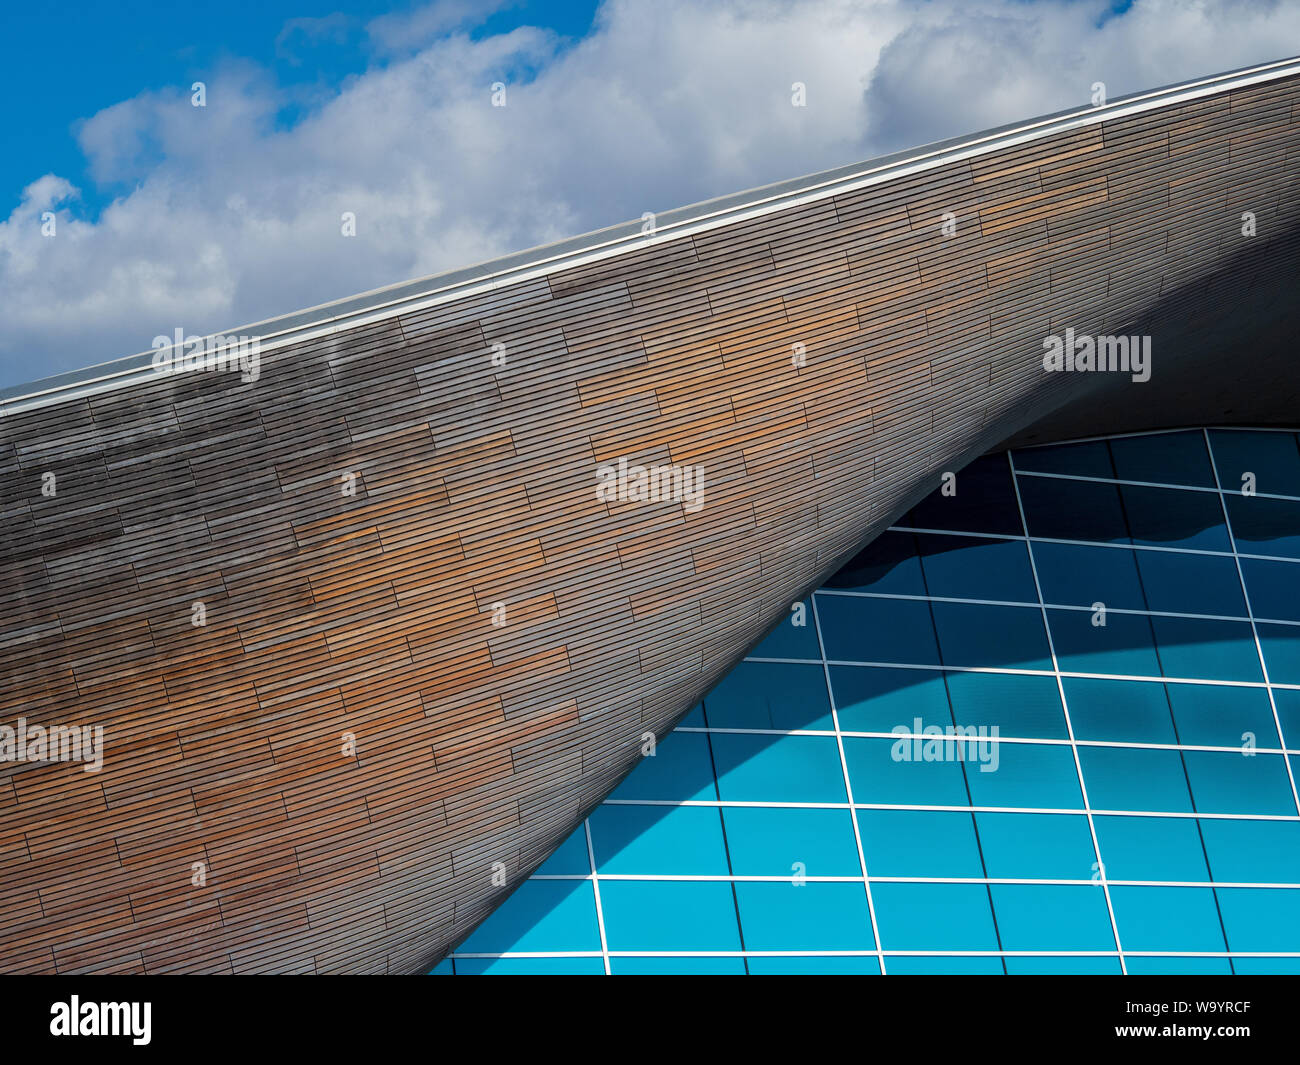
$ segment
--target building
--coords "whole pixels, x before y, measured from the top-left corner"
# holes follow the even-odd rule
[[[760,770],[781,744],[722,740],[716,713],[766,712],[750,653],[820,670],[837,760],[818,786],[843,788],[858,869],[798,890],[869,911],[851,946],[790,948],[896,969],[887,896],[905,897],[865,862],[877,833],[898,846],[904,888],[927,876],[904,848],[909,831],[868,815],[947,806],[978,831],[982,876],[936,873],[932,897],[983,897],[996,946],[961,955],[963,939],[935,940],[941,956],[1022,966],[1014,943],[1136,971],[1166,941],[1171,953],[1255,966],[1253,925],[1237,925],[1239,891],[1294,946],[1293,883],[1284,867],[1226,863],[1205,834],[1221,821],[1242,834],[1223,848],[1272,845],[1300,817],[1286,743],[1292,627],[1283,589],[1296,528],[1287,433],[1231,434],[1227,426],[1294,428],[1300,63],[1290,60],[1114,101],[694,207],[460,272],[237,330],[243,353],[204,344],[207,370],[160,361],[155,352],[14,391],[3,398],[3,719],[26,729],[103,728],[102,765],[16,759],[0,768],[0,964],[10,971],[417,971],[528,937],[542,862],[582,878],[572,833],[592,812],[587,877],[549,891],[661,891],[663,880],[621,881],[603,866],[653,846],[670,815],[613,829],[627,844],[592,876],[601,802],[687,756],[668,753],[732,743],[716,779],[733,787],[732,760]],[[877,760],[975,781],[966,804],[864,799],[885,777],[855,776],[852,749],[911,740],[843,734],[923,722],[993,675],[1003,685],[989,699],[1028,714],[1056,689],[1061,719],[955,721],[1001,732],[973,744],[979,759]],[[1033,832],[1083,819],[1096,862],[1109,855],[1107,816],[1196,823],[1208,864],[1204,879],[1076,867],[1003,876],[996,829],[979,824],[1001,809]],[[1183,766],[1189,804],[1155,811],[1092,799],[1109,771],[1092,759],[1152,751]],[[1053,926],[1045,887],[1103,902],[1109,947],[1069,949],[1015,923]],[[1127,907],[1171,912],[1149,889],[1197,900],[1185,923],[1199,935],[1212,898],[1225,947],[1201,939],[1133,941]],[[782,919],[734,869],[709,890],[728,895],[745,955]],[[567,946],[583,966],[626,968],[620,930],[597,921],[597,948]],[[476,952],[467,936],[498,906],[517,938]],[[883,690],[841,703],[836,671],[882,670]],[[1206,609],[1165,609],[1155,592],[1205,581]],[[1178,696],[1251,691],[1254,705],[1178,704]],[[1226,751],[1231,725],[1254,725],[1253,754]],[[1004,802],[977,802],[976,788],[1025,788]],[[1032,792],[1067,786],[1074,767],[1079,802]],[[1111,441],[1049,450],[1036,445],[1094,437]],[[1137,585],[1101,564],[1125,558]]]

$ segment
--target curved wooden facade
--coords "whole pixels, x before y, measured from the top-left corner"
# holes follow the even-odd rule
[[[27,972],[411,972],[430,966],[522,881],[639,759],[644,733],[662,734],[804,595],[949,471],[1017,433],[1069,435],[1068,405],[1137,424],[1173,424],[1209,402],[1226,422],[1297,409],[1292,335],[1300,241],[1300,64],[1288,63],[1164,91],[668,216],[653,237],[625,231],[268,325],[260,381],[217,372],[158,374],[133,364],[11,395],[0,419],[0,723],[104,725],[105,765],[0,763],[0,969]],[[1042,371],[1043,338],[1071,327],[1079,334],[1151,334],[1153,382]],[[704,467],[704,506],[598,500],[596,468],[619,461]],[[1212,397],[1189,366],[1224,370]],[[1255,214],[1257,235],[1242,236],[1242,213]],[[1243,367],[1274,383],[1264,395]]]

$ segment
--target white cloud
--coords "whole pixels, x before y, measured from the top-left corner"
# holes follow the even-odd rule
[[[986,0],[833,0],[714,2],[609,0],[589,37],[569,47],[548,31],[531,28],[473,39],[463,31],[473,20],[459,0],[370,24],[370,40],[391,57],[349,81],[289,130],[274,121],[287,96],[256,67],[234,63],[207,78],[207,108],[190,107],[188,86],[126,100],[87,119],[79,134],[93,177],[127,188],[94,222],[77,221],[72,186],[53,174],[35,181],[0,231],[0,383],[19,382],[145,349],[157,333],[222,329],[506,253],[668,208],[1085,102],[1093,81],[1105,80],[1110,96],[1280,57],[1300,38],[1297,7],[1222,1],[1142,0],[1115,18],[1101,2]],[[508,107],[490,107],[490,85],[508,82]],[[58,236],[41,236],[40,213],[58,211]],[[790,107],[791,82],[807,83],[807,108]],[[341,237],[340,214],[356,213],[358,236]]]

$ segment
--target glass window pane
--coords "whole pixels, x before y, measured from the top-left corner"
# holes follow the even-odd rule
[[[1300,890],[1257,888],[1218,888],[1217,893],[1229,950],[1253,953],[1300,952]]]
[[[802,863],[806,876],[861,876],[861,870],[851,816],[849,810],[793,808],[727,807],[722,810],[733,873],[742,876],[793,876],[795,862]]]
[[[925,581],[925,594],[938,597],[1025,602],[1038,602],[1025,541],[927,535],[918,535]]]
[[[1300,496],[1300,454],[1294,434],[1285,432],[1212,430],[1209,435],[1221,484],[1225,490],[1239,490],[1243,483],[1243,474],[1254,473],[1257,492],[1265,494]]]
[[[831,666],[830,673],[841,729],[845,731],[890,732],[901,723],[911,729],[913,720],[918,717],[926,724],[947,725],[951,721],[943,675],[936,671],[877,667]]]
[[[1120,479],[1213,488],[1215,483],[1203,434],[1199,431],[1180,432],[1111,439],[1109,444],[1117,475]]]
[[[1160,551],[1137,551],[1136,556],[1149,610],[1164,612],[1223,615],[1237,617],[1247,617],[1236,563],[1231,557]]]
[[[1037,885],[995,884],[990,887],[1003,948],[1009,950],[1115,950],[1115,945],[1104,893],[1099,886]]]
[[[1008,462],[1005,454],[978,458],[957,474],[955,495],[944,496],[937,489],[905,516],[898,524],[914,528],[1021,535],[1022,529]]]
[[[802,611],[790,611],[771,633],[750,653],[750,657],[761,658],[786,658],[819,661],[820,655],[811,603],[805,599]],[[802,620],[802,625],[795,623]]]
[[[619,957],[611,958],[611,974],[616,975],[743,975],[746,971],[744,958],[732,956],[725,957]]]
[[[1218,494],[1183,490],[1140,487],[1124,485],[1120,489],[1133,543],[1156,546],[1192,548],[1202,550],[1231,551]]]
[[[600,950],[599,929],[596,918],[594,889],[590,880],[549,880],[529,879],[510,895],[468,938],[459,949],[459,953],[549,952]]]
[[[1117,487],[1109,484],[1022,475],[1018,480],[1030,536],[1051,539],[1078,540],[1128,544],[1130,540]]]
[[[980,813],[976,816],[987,873],[990,878],[1091,879],[1096,858],[1087,819],[1082,816],[1006,813]]]
[[[895,594],[926,595],[915,536],[911,533],[888,530],[867,546],[825,583],[825,588]]]
[[[718,810],[712,807],[604,804],[592,813],[589,820],[597,869],[602,874],[652,875],[659,874],[728,875],[729,869]]]
[[[1067,732],[1056,680],[1050,676],[953,671],[946,676],[954,721],[962,727],[998,726],[1000,736],[1024,738],[1067,738]]]
[[[1165,676],[1184,678],[1198,678],[1262,682],[1263,678],[1252,628],[1248,622],[1226,621],[1157,616],[1150,618],[1159,656]]]
[[[1243,554],[1278,556],[1283,558],[1300,559],[1300,502],[1259,497],[1245,497],[1230,492],[1225,499],[1238,551]]]
[[[1260,623],[1256,628],[1267,666],[1270,683],[1300,685],[1300,626],[1271,625]]]
[[[892,662],[923,665],[940,663],[928,602],[884,599],[823,593],[817,595],[817,603],[827,658],[836,661]]]
[[[1202,820],[1201,827],[1206,851],[1216,880],[1229,882],[1300,883],[1300,822],[1285,821],[1214,818]]]
[[[1249,733],[1255,747],[1269,748],[1280,746],[1268,693],[1265,689],[1217,685],[1170,684],[1168,690],[1180,741],[1185,744],[1203,746],[1243,746]]]
[[[1040,608],[1005,607],[955,603],[935,602],[932,606],[935,626],[944,664],[980,667],[1005,667],[1046,670],[1052,669]]]
[[[1204,882],[1210,879],[1196,820],[1189,818],[1164,818],[1098,815],[1093,818],[1108,879]]]
[[[1110,455],[1105,441],[1093,441],[1077,444],[1052,445],[1016,450],[1013,455],[1017,471],[1031,471],[1093,477],[1112,478],[1114,474]]]
[[[1256,619],[1267,619],[1300,621],[1300,564],[1249,558],[1241,558],[1240,562],[1247,590],[1250,596],[1252,613]]]
[[[1047,613],[1059,666],[1062,671],[1127,676],[1161,676],[1160,665],[1157,657],[1149,617],[1107,612],[1104,626],[1093,624],[1094,614],[1089,611],[1070,611],[1049,609]]]
[[[1080,747],[1078,752],[1091,807],[1095,810],[1111,810],[1153,812],[1192,812],[1180,751],[1128,748]]]
[[[868,873],[873,877],[934,877],[979,878],[985,876],[971,813],[964,812],[885,810],[857,810],[857,816]]]
[[[726,882],[603,880],[600,885],[603,916],[608,949],[612,951],[737,951],[741,949],[736,920],[736,908],[731,886]]]
[[[1042,957],[1007,957],[1008,975],[1120,975],[1121,970],[1118,958],[1090,956]]]
[[[911,739],[887,739],[845,738],[843,742],[855,802],[869,804],[956,806],[969,805],[961,763],[956,760],[956,743],[941,744],[943,760],[922,760],[914,760],[915,745]]]
[[[604,975],[604,964],[601,956],[591,957],[514,958],[456,958],[454,963],[456,975],[519,975],[542,976],[577,975]]]
[[[1225,951],[1213,889],[1208,888],[1112,886],[1110,892],[1121,943],[1125,949],[1161,951]]]
[[[823,956],[787,956],[783,957],[752,957],[748,959],[749,970],[752,975],[880,975],[878,960],[872,956],[847,957]]]
[[[717,798],[709,739],[706,734],[675,731],[657,742],[655,755],[645,757],[614,791],[610,799],[681,801],[688,800],[713,800]]]
[[[987,890],[984,885],[872,883],[872,892],[882,943],[886,950],[999,950],[997,936],[994,928]]]
[[[711,737],[718,778],[718,790],[723,801],[820,802],[846,802],[842,767],[836,741],[833,737],[752,735],[714,733]]]
[[[1004,971],[1001,957],[986,956],[901,956],[888,956],[886,964],[889,975],[1002,975]]]
[[[1045,603],[1052,605],[1092,607],[1094,603],[1100,602],[1110,609],[1145,610],[1147,606],[1132,550],[1056,543],[1035,543],[1032,549]]]
[[[1050,745],[1015,743],[996,743],[991,746],[996,756],[982,765],[967,765],[967,778],[974,805],[981,806],[1058,809],[1082,807],[1082,801],[1071,748],[1067,745]]]
[[[798,886],[783,882],[740,882],[735,885],[745,945],[748,950],[870,950],[875,947],[865,889],[861,883],[834,883],[810,881]]]
[[[1086,741],[1173,744],[1177,742],[1164,685],[1158,683],[1087,678],[1063,678],[1062,682],[1076,739]]]
[[[1184,755],[1187,773],[1198,812],[1211,813],[1268,814],[1296,815],[1297,811],[1284,759],[1279,755],[1186,751]]]
[[[740,664],[704,698],[704,710],[708,725],[717,728],[755,728],[785,730],[831,730],[833,726],[823,667],[819,664],[767,663],[746,661]]]
[[[1125,962],[1129,975],[1229,975],[1233,972],[1228,958],[1189,957],[1146,957],[1126,954]]]

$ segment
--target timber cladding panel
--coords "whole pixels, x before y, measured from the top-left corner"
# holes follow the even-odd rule
[[[483,919],[639,760],[643,733],[662,735],[801,597],[948,471],[1093,386],[1088,375],[1043,373],[1042,340],[1048,333],[1156,332],[1155,373],[1176,373],[1177,353],[1159,350],[1159,324],[1229,314],[1241,286],[1295,278],[1300,81],[1289,77],[1051,135],[673,239],[293,344],[267,355],[255,384],[228,372],[168,375],[0,418],[0,723],[104,725],[106,758],[98,774],[74,764],[0,763],[0,968],[28,972],[408,972],[428,966]],[[596,468],[618,462],[703,466],[705,505],[597,500]],[[1241,212],[1257,214],[1255,245],[1241,235]],[[957,215],[955,236],[940,232],[945,211]],[[192,625],[192,603],[203,602],[207,625]],[[43,473],[56,475],[55,495],[41,495]]]

